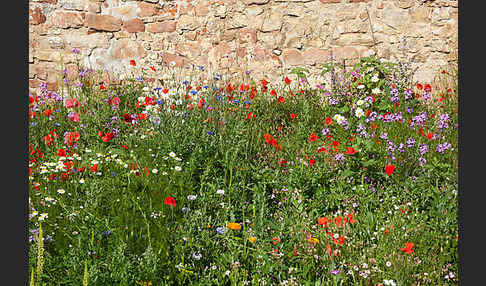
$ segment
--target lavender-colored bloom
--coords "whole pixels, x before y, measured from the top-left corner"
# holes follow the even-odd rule
[[[388,141],[387,144],[387,151],[392,152],[394,152],[396,150],[396,146],[392,141]]]
[[[213,110],[215,108],[212,106],[208,106],[207,110],[208,109],[209,110]]]
[[[367,98],[366,96],[364,100],[369,104],[372,104],[373,102],[373,98],[371,96],[367,96]]]
[[[419,147],[419,152],[421,156],[422,156],[428,152],[429,150],[429,149],[428,145],[424,144],[420,144]]]
[[[338,104],[339,103],[337,99],[333,98],[330,98],[329,100],[329,104],[332,106],[334,106]]]
[[[440,119],[438,125],[439,125],[439,129],[444,129],[448,128],[449,124],[447,122],[449,119],[449,115],[446,113],[442,114],[441,113]]]
[[[331,273],[329,274],[336,275],[341,271],[337,270],[333,270],[329,272]]]
[[[150,116],[150,120],[153,124],[157,125],[160,125],[161,123],[161,119],[159,117],[155,116],[151,117]]]
[[[412,123],[411,126],[419,125],[425,122],[427,118],[427,114],[426,112],[422,112],[422,113],[416,116],[412,119]]]
[[[344,159],[345,161],[344,155],[340,153],[336,154],[334,159],[340,163],[340,164],[344,164]]]
[[[366,128],[366,126],[361,123],[359,123],[357,128],[356,131],[358,133],[359,133],[365,130]]]
[[[413,94],[411,90],[409,89],[408,88],[405,92],[405,100],[407,100],[411,99]]]
[[[219,234],[224,234],[226,231],[227,230],[223,227],[217,227],[216,230]]]
[[[340,125],[344,127],[345,131],[346,130],[349,128],[349,124],[346,118],[344,118],[340,124]]]
[[[365,119],[365,122],[368,123],[375,121],[377,117],[377,112],[373,111],[372,111],[368,117],[368,118]]]
[[[399,98],[398,89],[394,88],[390,91],[391,102],[395,103],[398,102],[399,102]]]
[[[80,50],[76,48],[75,47],[72,51],[73,53],[78,54],[80,53]]]
[[[400,153],[402,153],[406,150],[404,150],[405,145],[402,143],[400,143],[397,149]]]
[[[410,148],[414,146],[415,144],[415,139],[411,137],[409,138],[408,138],[406,142],[407,146],[408,147]]]
[[[442,144],[438,144],[436,150],[436,152],[443,154],[446,150],[450,149],[452,146],[449,142],[445,142]]]
[[[407,112],[407,113],[411,114],[413,112],[413,108],[412,107],[408,107],[406,108]]]
[[[428,103],[428,101],[429,101],[431,97],[430,92],[426,91],[425,91],[422,97],[425,102]]]
[[[419,159],[419,166],[423,167],[426,163],[427,162],[425,158],[421,157]]]
[[[384,134],[383,132],[380,136],[380,139],[385,140],[387,140],[388,139],[387,134],[385,131]]]
[[[323,128],[321,132],[323,136],[324,135],[326,135],[331,131],[327,128]]]

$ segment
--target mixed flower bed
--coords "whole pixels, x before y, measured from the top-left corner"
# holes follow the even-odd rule
[[[457,284],[457,246],[458,234],[457,211],[457,87],[414,83],[396,67],[369,56],[347,71],[332,63],[323,67],[323,79],[329,79],[327,84],[311,86],[306,79],[307,70],[298,67],[277,83],[245,76],[239,83],[223,81],[218,77],[208,82],[200,82],[188,75],[182,82],[168,76],[156,86],[146,84],[142,72],[122,85],[100,82],[97,71],[83,70],[76,79],[64,79],[65,93],[48,92],[45,85],[39,95],[29,95],[29,268],[35,284],[58,285],[183,285],[190,284],[213,285],[365,285],[430,285]],[[444,71],[442,77],[453,77]]]

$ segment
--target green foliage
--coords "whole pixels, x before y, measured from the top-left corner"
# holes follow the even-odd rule
[[[43,94],[40,101],[31,103],[29,109],[38,115],[29,119],[29,186],[30,206],[29,227],[33,239],[29,246],[31,275],[49,285],[79,285],[81,281],[94,285],[277,285],[285,282],[306,285],[375,285],[389,279],[402,286],[417,283],[422,285],[457,284],[457,95],[452,93],[443,102],[443,108],[433,109],[421,90],[410,91],[413,87],[392,85],[395,66],[370,57],[362,60],[335,83],[337,88],[327,93],[292,83],[276,93],[286,101],[280,102],[263,91],[258,80],[248,79],[245,83],[257,91],[243,90],[215,81],[205,88],[198,81],[185,84],[168,81],[166,86],[155,89],[138,80],[100,90],[94,74],[81,77],[82,86],[71,83],[63,102]],[[331,62],[323,67],[323,74],[337,73],[342,66]],[[308,76],[309,70],[297,67],[290,72],[300,79]],[[414,242],[413,253],[402,252],[406,242]],[[76,99],[80,105],[65,107],[66,99]],[[229,222],[240,223],[241,230],[228,229]],[[446,112],[450,116],[445,127],[440,116]],[[388,175],[384,167],[391,164],[397,168]],[[175,199],[175,206],[164,203],[169,196]],[[321,104],[331,98],[336,99],[336,104]],[[78,112],[80,121],[69,119]],[[451,147],[440,149],[444,143],[450,143]],[[423,155],[422,145],[430,148]]]

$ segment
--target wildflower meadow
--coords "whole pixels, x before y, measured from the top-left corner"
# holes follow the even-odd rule
[[[310,84],[308,69],[298,67],[283,75],[278,83],[264,78],[254,78],[249,71],[236,78],[215,73],[210,80],[199,77],[205,67],[195,67],[189,71],[168,65],[166,76],[154,82],[146,82],[148,71],[140,68],[135,60],[130,61],[124,81],[117,85],[102,81],[99,71],[84,69],[74,78],[61,74],[59,92],[48,91],[44,83],[39,94],[29,96],[29,285],[458,285],[458,109],[457,72],[453,70],[438,71],[435,83],[414,83],[406,64],[385,62],[372,56],[361,59],[356,65],[347,67],[332,61],[322,66],[321,84]]]

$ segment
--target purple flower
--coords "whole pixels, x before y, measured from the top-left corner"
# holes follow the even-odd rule
[[[337,99],[331,98],[329,100],[329,104],[332,106],[334,106],[338,104],[339,103]]]
[[[216,230],[219,234],[224,234],[226,231],[227,230],[223,227],[217,227]]]
[[[425,165],[427,161],[426,160],[425,158],[421,157],[419,159],[419,164],[421,167]]]
[[[450,149],[452,146],[449,142],[445,142],[442,144],[438,144],[436,148],[436,152],[443,154],[446,150]]]
[[[331,273],[329,274],[336,275],[341,271],[337,270],[333,270],[329,272]]]
[[[323,128],[321,132],[323,136],[324,135],[326,135],[331,131],[327,128]]]
[[[390,91],[391,102],[395,103],[400,101],[399,100],[398,89],[394,88]]]
[[[73,53],[78,54],[80,53],[80,50],[76,48],[75,47],[72,51]]]
[[[380,137],[382,140],[387,140],[388,136],[387,138],[387,133],[385,132],[381,134]]]
[[[449,115],[447,113],[440,115],[440,119],[438,125],[439,125],[439,129],[444,129],[448,128],[449,124],[447,122],[449,119]]]
[[[344,163],[344,159],[345,161],[344,155],[340,153],[339,153],[337,154],[336,154],[334,159],[339,162],[339,163],[343,165]]]
[[[411,99],[412,98],[412,94],[413,94],[411,90],[409,89],[408,88],[405,92],[405,100]]]
[[[429,150],[429,149],[428,145],[424,144],[420,144],[419,147],[419,152],[421,156],[422,156],[428,152]]]
[[[406,142],[407,146],[408,147],[410,148],[414,146],[415,144],[415,139],[411,137],[409,138],[408,138]]]

